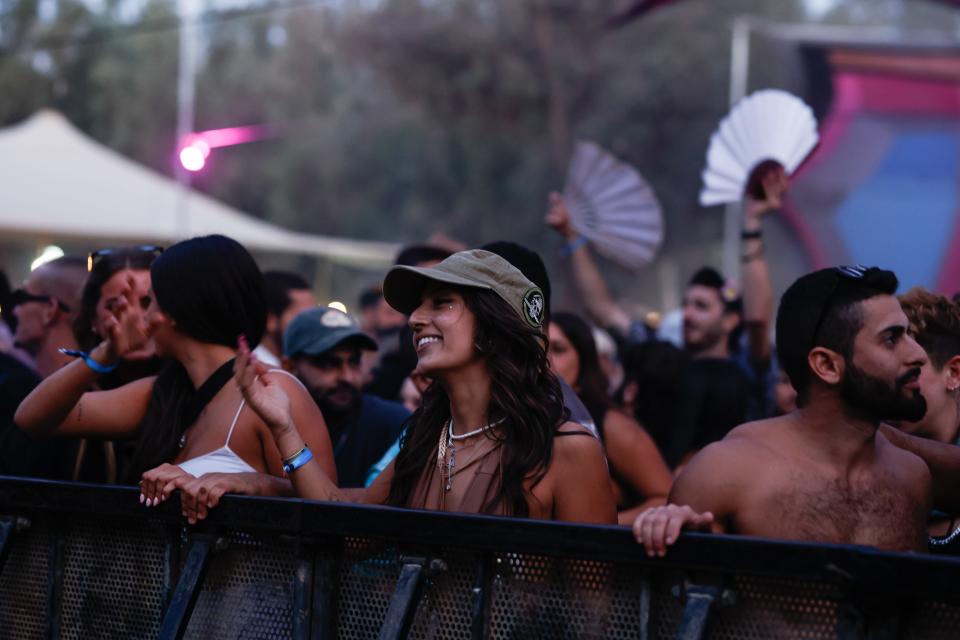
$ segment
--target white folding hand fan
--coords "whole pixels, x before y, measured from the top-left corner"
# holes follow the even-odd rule
[[[570,213],[573,227],[590,241],[598,252],[630,269],[637,269],[651,262],[662,242],[663,236],[662,210],[651,187],[633,167],[619,160],[592,142],[578,141],[568,168],[564,199]]]
[[[782,165],[787,174],[792,174],[818,143],[817,123],[812,111],[803,101],[789,93],[779,90],[760,90],[740,100],[722,121],[710,141],[700,200],[701,205],[708,206],[740,201],[743,197],[753,170],[762,162],[772,160]]]

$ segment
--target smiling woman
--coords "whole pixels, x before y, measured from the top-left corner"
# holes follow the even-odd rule
[[[339,491],[318,466],[309,460],[296,464],[304,448],[303,425],[290,414],[290,403],[283,389],[262,375],[266,370],[241,347],[237,361],[238,379],[246,399],[270,428],[281,452],[291,460],[291,478],[298,495],[321,500],[353,500],[438,510],[601,523],[615,523],[615,507],[600,443],[585,428],[568,421],[558,380],[548,367],[543,329],[544,294],[507,261],[485,250],[458,252],[432,268],[394,267],[383,282],[386,302],[409,317],[420,372],[434,380],[423,396],[422,406],[411,417],[397,458],[366,491]]]

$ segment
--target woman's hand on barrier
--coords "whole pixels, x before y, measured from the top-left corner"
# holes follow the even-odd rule
[[[678,539],[681,529],[709,529],[714,520],[712,512],[697,513],[691,507],[669,504],[665,506],[648,509],[638,516],[633,525],[633,532],[635,537],[644,547],[648,556],[656,556],[661,557],[665,555],[667,546],[671,545]]]
[[[223,495],[229,493],[251,495],[264,495],[263,483],[266,478],[263,474],[253,472],[249,473],[209,473],[191,480],[181,487],[181,509],[183,515],[191,525],[206,518],[209,509],[216,507]]]
[[[128,276],[122,295],[117,298],[109,316],[105,322],[107,333],[106,339],[96,348],[99,353],[94,356],[98,361],[104,360],[106,364],[111,364],[128,353],[142,349],[149,339],[149,336],[143,310],[136,298],[135,283],[132,276]]]
[[[294,431],[290,399],[282,387],[267,374],[268,370],[250,350],[245,338],[241,336],[238,342],[238,351],[234,366],[235,380],[248,405],[252,407],[272,432],[278,443],[287,432]]]
[[[180,489],[191,480],[196,478],[176,465],[165,463],[144,473],[140,482],[140,502],[148,507],[156,506],[167,500],[172,492],[176,489]]]

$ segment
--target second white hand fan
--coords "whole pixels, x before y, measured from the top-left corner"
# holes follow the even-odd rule
[[[578,141],[568,168],[564,197],[574,228],[591,242],[598,252],[630,269],[638,269],[652,261],[663,240],[663,221],[661,207],[651,187],[633,167],[619,160],[596,144],[586,141]]]
[[[762,162],[771,160],[781,165],[789,176],[810,153],[818,142],[817,123],[812,111],[802,100],[785,91],[769,89],[758,91],[740,100],[723,120],[711,138],[707,153],[707,162],[703,174],[703,187],[700,194],[700,203],[704,206],[737,202],[743,198],[753,170]]]

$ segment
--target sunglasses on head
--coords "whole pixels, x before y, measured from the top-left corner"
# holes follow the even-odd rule
[[[65,312],[70,312],[70,308],[60,300],[52,296],[41,294],[33,294],[23,289],[18,289],[11,292],[8,299],[8,308],[11,310],[22,304],[30,302],[42,302],[47,303],[56,301],[58,307]]]
[[[112,255],[123,254],[134,254],[139,253],[156,257],[163,253],[164,248],[156,245],[142,245],[138,246],[114,248],[105,248],[91,252],[88,256],[87,267],[89,273],[102,260]]]
[[[833,267],[834,274],[840,277],[835,278],[831,289],[822,307],[813,331],[811,338],[811,347],[816,346],[817,338],[828,311],[833,304],[836,295],[842,282],[847,281],[857,281],[864,278],[870,268],[860,265],[849,266],[847,265]]]

